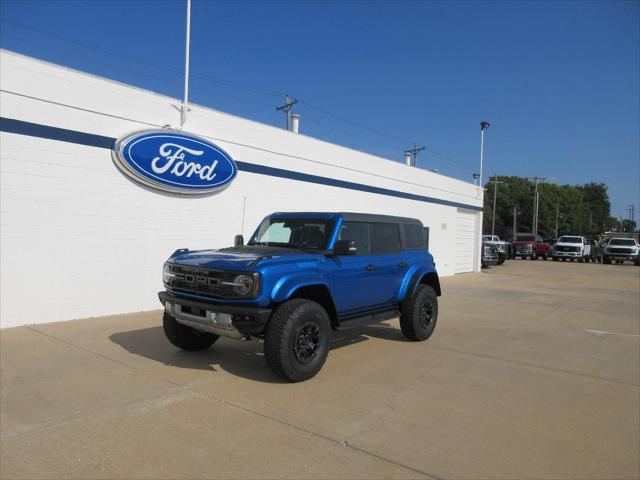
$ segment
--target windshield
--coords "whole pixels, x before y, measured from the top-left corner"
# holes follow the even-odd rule
[[[247,245],[260,245],[306,249],[313,249],[318,250],[326,248],[331,222],[325,220],[297,218],[266,218],[260,225],[258,229]]]
[[[557,241],[560,243],[582,243],[581,238],[582,237],[570,236],[563,236]]]
[[[635,241],[632,239],[613,239],[609,241],[609,245],[632,246],[635,246]]]
[[[517,235],[516,237],[516,241],[534,241],[534,236],[532,235]]]

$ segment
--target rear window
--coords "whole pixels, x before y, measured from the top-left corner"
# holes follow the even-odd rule
[[[400,251],[400,238],[399,225],[397,224],[383,223],[373,223],[371,226],[371,246],[372,254],[377,255],[399,253]]]
[[[425,240],[425,236],[422,227],[418,224],[408,223],[404,224],[405,246],[406,249],[426,249]]]

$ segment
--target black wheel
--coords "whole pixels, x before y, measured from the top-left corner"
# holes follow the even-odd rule
[[[548,258],[548,254],[546,251],[543,255],[543,260],[545,260],[545,262]]]
[[[211,346],[218,340],[219,336],[212,333],[200,331],[181,324],[176,321],[174,317],[165,312],[163,318],[163,328],[166,336],[171,343],[182,350],[191,351],[196,351],[203,350]]]
[[[635,262],[634,261],[635,266],[640,266],[640,255],[636,257]]]
[[[500,265],[504,264],[507,258],[506,258],[505,254],[500,253],[498,257],[498,261],[497,264]]]
[[[264,347],[266,361],[271,370],[278,376],[291,382],[297,382],[309,379],[317,374],[324,364],[329,351],[330,335],[331,326],[329,318],[324,308],[316,302],[305,299],[292,299],[280,305],[272,315],[267,328]]]
[[[553,261],[558,261],[559,260],[558,257],[554,256],[552,258]]]
[[[602,260],[604,264],[611,264],[611,259],[605,255],[604,257],[603,255],[603,260]]]
[[[585,261],[584,257],[582,257],[578,259],[579,264],[580,263],[583,263]]]
[[[585,263],[589,263],[590,261],[590,257],[585,257],[584,260]]]
[[[402,332],[409,340],[416,341],[423,341],[428,339],[432,334],[436,325],[438,313],[438,303],[437,296],[432,287],[425,285],[419,285],[412,297],[402,302],[401,307],[400,325]]]

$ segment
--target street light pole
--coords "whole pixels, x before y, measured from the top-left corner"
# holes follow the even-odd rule
[[[539,197],[538,192],[538,183],[542,182],[542,181],[546,180],[546,177],[533,176],[528,178],[529,180],[533,180],[535,185],[534,196],[534,206],[533,204],[534,209],[533,213],[532,226],[533,234],[537,236],[538,212]]]
[[[484,135],[484,130],[488,129],[490,125],[488,121],[483,121],[480,123],[481,131],[481,137],[480,156],[480,160],[479,183],[479,187],[478,194],[483,188],[483,169]]]

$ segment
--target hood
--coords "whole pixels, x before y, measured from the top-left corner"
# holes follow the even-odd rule
[[[553,245],[559,246],[576,247],[582,247],[583,245],[582,243],[564,242],[557,242]]]
[[[240,246],[213,250],[200,250],[196,251],[180,250],[176,252],[170,257],[168,261],[180,265],[224,270],[243,271],[249,271],[258,261],[271,258],[276,259],[281,259],[287,257],[294,257],[297,259],[302,256],[315,255],[308,252],[295,249],[261,246]]]

